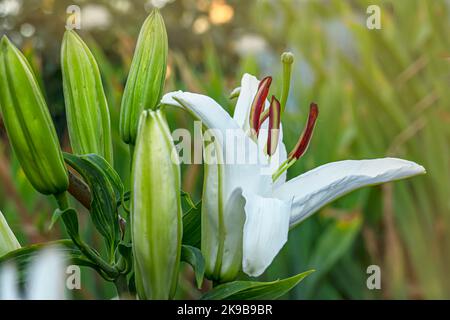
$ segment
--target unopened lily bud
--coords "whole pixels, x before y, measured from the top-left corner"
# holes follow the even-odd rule
[[[113,160],[110,117],[106,99],[102,84],[99,70],[96,62],[88,47],[74,31],[66,31],[63,41],[61,52],[61,63],[63,79],[63,84],[68,128],[71,145],[74,153],[80,155],[93,153],[101,156],[111,164]]]
[[[146,20],[143,25],[140,32],[122,100],[120,119],[120,132],[122,139],[125,143],[134,145],[136,139],[139,117],[144,109],[155,109],[159,103],[162,96],[166,73],[167,61],[168,43],[166,31],[163,19],[158,10],[154,10]]]
[[[4,36],[1,41],[0,48],[0,105],[4,122],[11,144],[28,179],[36,190],[44,194],[57,194],[67,190],[69,182],[67,170],[65,166],[57,135],[43,95],[31,67],[21,52]]]
[[[9,226],[1,211],[0,212],[0,257],[8,253],[8,252],[13,251],[20,248],[21,247],[13,232],[12,231]]]
[[[182,232],[182,217],[180,193],[180,168],[177,159],[173,159],[176,153],[171,134],[164,116],[160,110],[154,111],[148,111],[142,112],[133,160],[132,179],[132,196],[131,217],[133,248],[135,263],[136,286],[141,299],[168,299],[173,297],[176,289],[180,259]]]

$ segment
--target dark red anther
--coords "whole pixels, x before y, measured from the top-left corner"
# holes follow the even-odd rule
[[[267,142],[267,153],[270,157],[275,153],[278,145],[279,139],[279,134],[281,118],[281,109],[280,102],[273,95],[271,101],[269,112],[269,128]]]
[[[311,102],[309,114],[306,126],[300,138],[293,151],[289,155],[288,159],[299,159],[306,151],[309,145],[315,125],[319,112],[317,104]]]
[[[249,120],[251,129],[258,137],[259,130],[262,123],[260,120],[261,115],[264,110],[266,99],[268,95],[270,86],[272,81],[272,77],[268,76],[261,80],[259,84],[258,89],[251,106],[250,112],[250,116]]]

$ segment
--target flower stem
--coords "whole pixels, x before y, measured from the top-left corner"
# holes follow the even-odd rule
[[[121,274],[123,275],[118,276],[114,282],[118,295],[121,300],[128,300],[132,298],[132,295],[130,291],[129,290],[126,275],[125,275]]]
[[[73,232],[68,232],[71,238],[74,243],[86,257],[100,267],[107,275],[113,279],[117,277],[119,273],[117,269],[113,267],[102,259],[96,252],[85,243],[82,240],[79,236],[78,231],[75,235]],[[55,195],[60,211],[65,211],[69,209],[69,203],[66,192]],[[67,231],[71,230],[68,227],[69,221],[64,213],[62,219]]]

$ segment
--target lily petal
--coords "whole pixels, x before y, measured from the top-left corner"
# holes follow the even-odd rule
[[[245,73],[242,78],[241,83],[241,88],[239,96],[236,105],[233,118],[244,131],[244,132],[248,131],[250,127],[249,124],[250,110],[253,100],[258,89],[259,83],[258,79],[252,75]]]
[[[291,227],[295,226],[328,203],[356,189],[366,186],[378,184],[401,179],[425,173],[425,169],[421,166],[413,162],[395,158],[381,158],[383,159],[361,160],[348,160],[330,163],[319,167],[305,173],[289,181],[280,187],[275,189],[273,196],[283,200],[293,200],[290,222]]]
[[[243,194],[246,200],[245,207],[246,218],[244,226],[243,241],[243,259],[242,263],[243,271],[247,274],[255,277],[261,275],[270,264],[287,241],[289,229],[289,223],[291,203],[288,201],[284,201],[273,198],[265,198],[253,193],[245,192]]]
[[[262,148],[247,136],[234,119],[215,101],[209,97],[199,94],[179,91],[169,93],[164,96],[161,103],[165,105],[169,105],[182,108],[186,110],[198,119],[202,121],[207,128],[220,132],[221,136],[215,136],[223,150],[221,156],[224,161],[224,182],[225,188],[223,196],[225,200],[230,196],[232,191],[240,187],[244,190],[248,189],[253,190],[260,190],[263,194],[270,190],[270,174],[261,175],[261,172],[267,164],[267,160]],[[231,133],[235,140],[236,144],[228,143],[224,143],[224,139]],[[229,164],[228,159],[236,159],[236,156],[243,161]],[[226,147],[233,147],[231,150]]]
[[[209,97],[204,95],[193,93],[180,91],[176,91],[165,94],[161,100],[161,104],[174,106],[183,108],[190,113],[196,118],[202,121],[207,128],[216,129],[224,132],[228,129],[235,129],[239,128],[237,123],[216,101]]]

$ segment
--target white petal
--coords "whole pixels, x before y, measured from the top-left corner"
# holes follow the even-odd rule
[[[291,218],[291,226],[296,225],[324,206],[337,198],[346,194],[351,191],[365,186],[378,184],[401,179],[425,173],[425,169],[421,166],[413,162],[405,160],[393,158],[381,158],[383,159],[361,160],[349,160],[330,163],[314,169],[289,181],[274,191],[274,196],[280,199],[288,200],[293,199]]]
[[[240,270],[242,263],[243,249],[242,245],[245,216],[244,206],[245,204],[245,200],[242,195],[242,189],[238,188],[233,191],[224,208],[224,217],[223,231],[225,236],[223,246],[223,254],[221,266],[222,281],[232,281]],[[226,275],[230,276],[227,279]]]
[[[33,262],[29,270],[28,281],[28,292],[27,299],[34,300],[61,300],[65,298],[65,268],[64,259],[60,252],[53,248],[48,248],[40,252]]]
[[[252,75],[245,73],[242,78],[241,83],[241,88],[239,96],[236,105],[233,118],[244,131],[247,131],[249,128],[249,122],[250,108],[259,86],[259,80]]]
[[[243,245],[243,271],[247,274],[255,277],[261,275],[270,264],[287,241],[289,228],[290,208],[291,205],[289,201],[283,201],[272,198],[265,198],[252,193],[244,192],[243,194],[246,200],[245,208],[246,218],[244,226]]]
[[[231,117],[216,101],[209,97],[204,95],[187,92],[178,91],[174,92],[171,92],[163,96],[161,103],[165,105],[170,105],[183,108],[193,115],[196,118],[202,121],[207,128],[216,129],[224,132],[228,129],[235,129],[239,128],[238,124]]]
[[[209,97],[198,94],[178,91],[167,94],[163,97],[161,103],[167,105],[181,107],[189,112],[202,121],[205,126],[210,129],[214,129],[220,135],[216,136],[222,149],[222,157],[224,165],[224,199],[228,199],[232,191],[238,188],[254,190],[258,190],[263,193],[270,191],[270,174],[263,175],[266,163],[265,156],[256,143],[247,136],[234,119],[215,101]],[[241,161],[230,161],[227,159],[244,159]]]
[[[19,300],[20,296],[18,290],[18,285],[17,272],[15,268],[12,264],[5,264],[0,270],[0,300]]]

